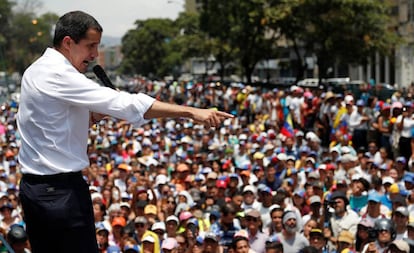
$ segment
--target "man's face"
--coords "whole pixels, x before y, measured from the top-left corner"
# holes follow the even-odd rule
[[[333,201],[335,201],[335,213],[337,214],[341,213],[345,211],[345,204],[344,200],[340,198],[337,198]]]
[[[143,252],[146,253],[150,253],[154,252],[154,243],[152,243],[144,241],[142,245],[143,249]]]
[[[89,29],[86,34],[86,38],[81,40],[77,43],[71,39],[65,44],[68,48],[68,53],[67,57],[71,63],[79,72],[84,73],[87,71],[88,66],[90,62],[94,61],[98,54],[98,46],[99,46],[102,34],[94,29]]]
[[[215,252],[218,246],[218,243],[217,242],[209,238],[204,240],[204,251],[210,253],[211,253]]]
[[[387,230],[380,230],[378,233],[378,241],[382,243],[387,243],[391,241],[391,233]]]
[[[380,207],[380,203],[373,201],[368,201],[368,206],[367,210],[369,215],[372,216],[374,215],[375,216],[379,215]]]
[[[296,231],[296,225],[297,227],[296,219],[292,218],[288,219],[285,223],[285,229],[290,233],[295,233]]]
[[[282,221],[283,211],[274,211],[271,215],[272,221],[277,229],[280,231],[282,227]]]
[[[238,253],[248,253],[249,251],[249,246],[247,241],[245,240],[241,240],[237,242],[235,252]]]
[[[310,237],[309,241],[310,245],[318,249],[322,249],[325,244],[325,240],[323,236],[318,234],[319,235],[313,235],[313,233]]]
[[[399,212],[396,212],[393,216],[393,220],[395,223],[397,227],[406,227],[408,221],[408,217],[405,216]]]
[[[244,202],[245,203],[249,205],[253,204],[254,200],[255,200],[255,196],[253,192],[248,191],[243,194]]]
[[[260,223],[260,218],[249,216],[247,216],[246,219],[248,227],[249,230],[253,231],[257,231]]]

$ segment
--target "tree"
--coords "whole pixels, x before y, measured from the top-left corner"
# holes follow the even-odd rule
[[[135,23],[136,29],[128,31],[126,35],[122,39],[122,52],[124,56],[123,62],[121,64],[121,72],[126,73],[140,74],[151,77],[161,77],[169,72],[171,70],[162,65],[164,57],[166,56],[166,50],[165,43],[168,43],[174,36],[177,32],[173,25],[173,21],[169,19],[149,19],[147,20],[137,20]]]
[[[305,50],[305,54],[316,54],[320,77],[321,78],[327,77],[329,68],[334,67],[335,63],[354,64],[366,63],[368,57],[375,52],[379,52],[385,55],[391,53],[395,45],[399,41],[397,35],[394,30],[389,27],[390,22],[389,9],[387,5],[383,1],[361,0],[291,0],[289,8],[285,8],[286,14],[282,18],[275,16],[273,11],[269,18],[276,20],[273,25],[279,29],[294,46],[300,43]],[[304,56],[297,51],[297,55],[299,59]]]
[[[222,67],[225,61],[233,59],[238,59],[248,83],[251,83],[251,79],[254,68],[259,61],[267,58],[268,54],[272,50],[273,40],[266,36],[267,28],[264,22],[264,13],[266,1],[262,0],[243,1],[233,0],[222,1],[218,0],[203,0],[203,9],[201,13],[201,24],[202,30],[206,31],[209,36],[217,41],[218,48],[215,55],[218,60],[222,62]]]
[[[10,32],[9,40],[11,44],[9,50],[9,54],[13,56],[9,60],[10,67],[16,71],[22,73],[34,59],[38,58],[48,46],[51,46],[52,38],[52,25],[57,21],[58,17],[57,14],[47,13],[39,17],[37,17],[32,13],[19,12],[14,14],[12,20],[12,28]]]
[[[7,0],[0,0],[0,71],[6,71],[8,67],[6,61],[6,59],[10,56],[6,56],[6,52],[8,52],[8,49],[10,45],[9,38],[11,27],[10,28],[12,9],[13,4]]]

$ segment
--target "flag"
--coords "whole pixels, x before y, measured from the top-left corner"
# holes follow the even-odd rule
[[[282,128],[281,131],[282,134],[287,137],[294,137],[294,128],[292,118],[290,113],[289,112],[285,120]]]

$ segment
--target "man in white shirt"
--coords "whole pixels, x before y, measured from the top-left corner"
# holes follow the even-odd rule
[[[88,186],[82,176],[81,170],[88,166],[87,145],[89,126],[101,119],[106,115],[127,120],[135,126],[141,125],[153,118],[172,118],[187,117],[207,127],[216,127],[226,118],[233,117],[229,114],[218,111],[173,105],[158,101],[144,94],[131,94],[114,90],[100,85],[84,75],[90,64],[96,59],[103,29],[93,17],[81,11],[74,11],[63,15],[56,23],[53,47],[46,49],[45,53],[28,68],[23,75],[21,87],[21,101],[17,117],[17,122],[21,137],[21,148],[19,154],[19,160],[23,177],[20,183],[20,195],[31,245],[33,252],[98,252],[95,232],[93,212]]]

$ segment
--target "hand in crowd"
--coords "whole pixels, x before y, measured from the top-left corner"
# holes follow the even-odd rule
[[[228,113],[220,111],[218,111],[214,109],[203,109],[195,108],[196,111],[194,113],[194,118],[193,118],[195,122],[203,125],[208,128],[212,127],[216,127],[220,125],[225,119],[229,118],[233,118],[234,116]]]

